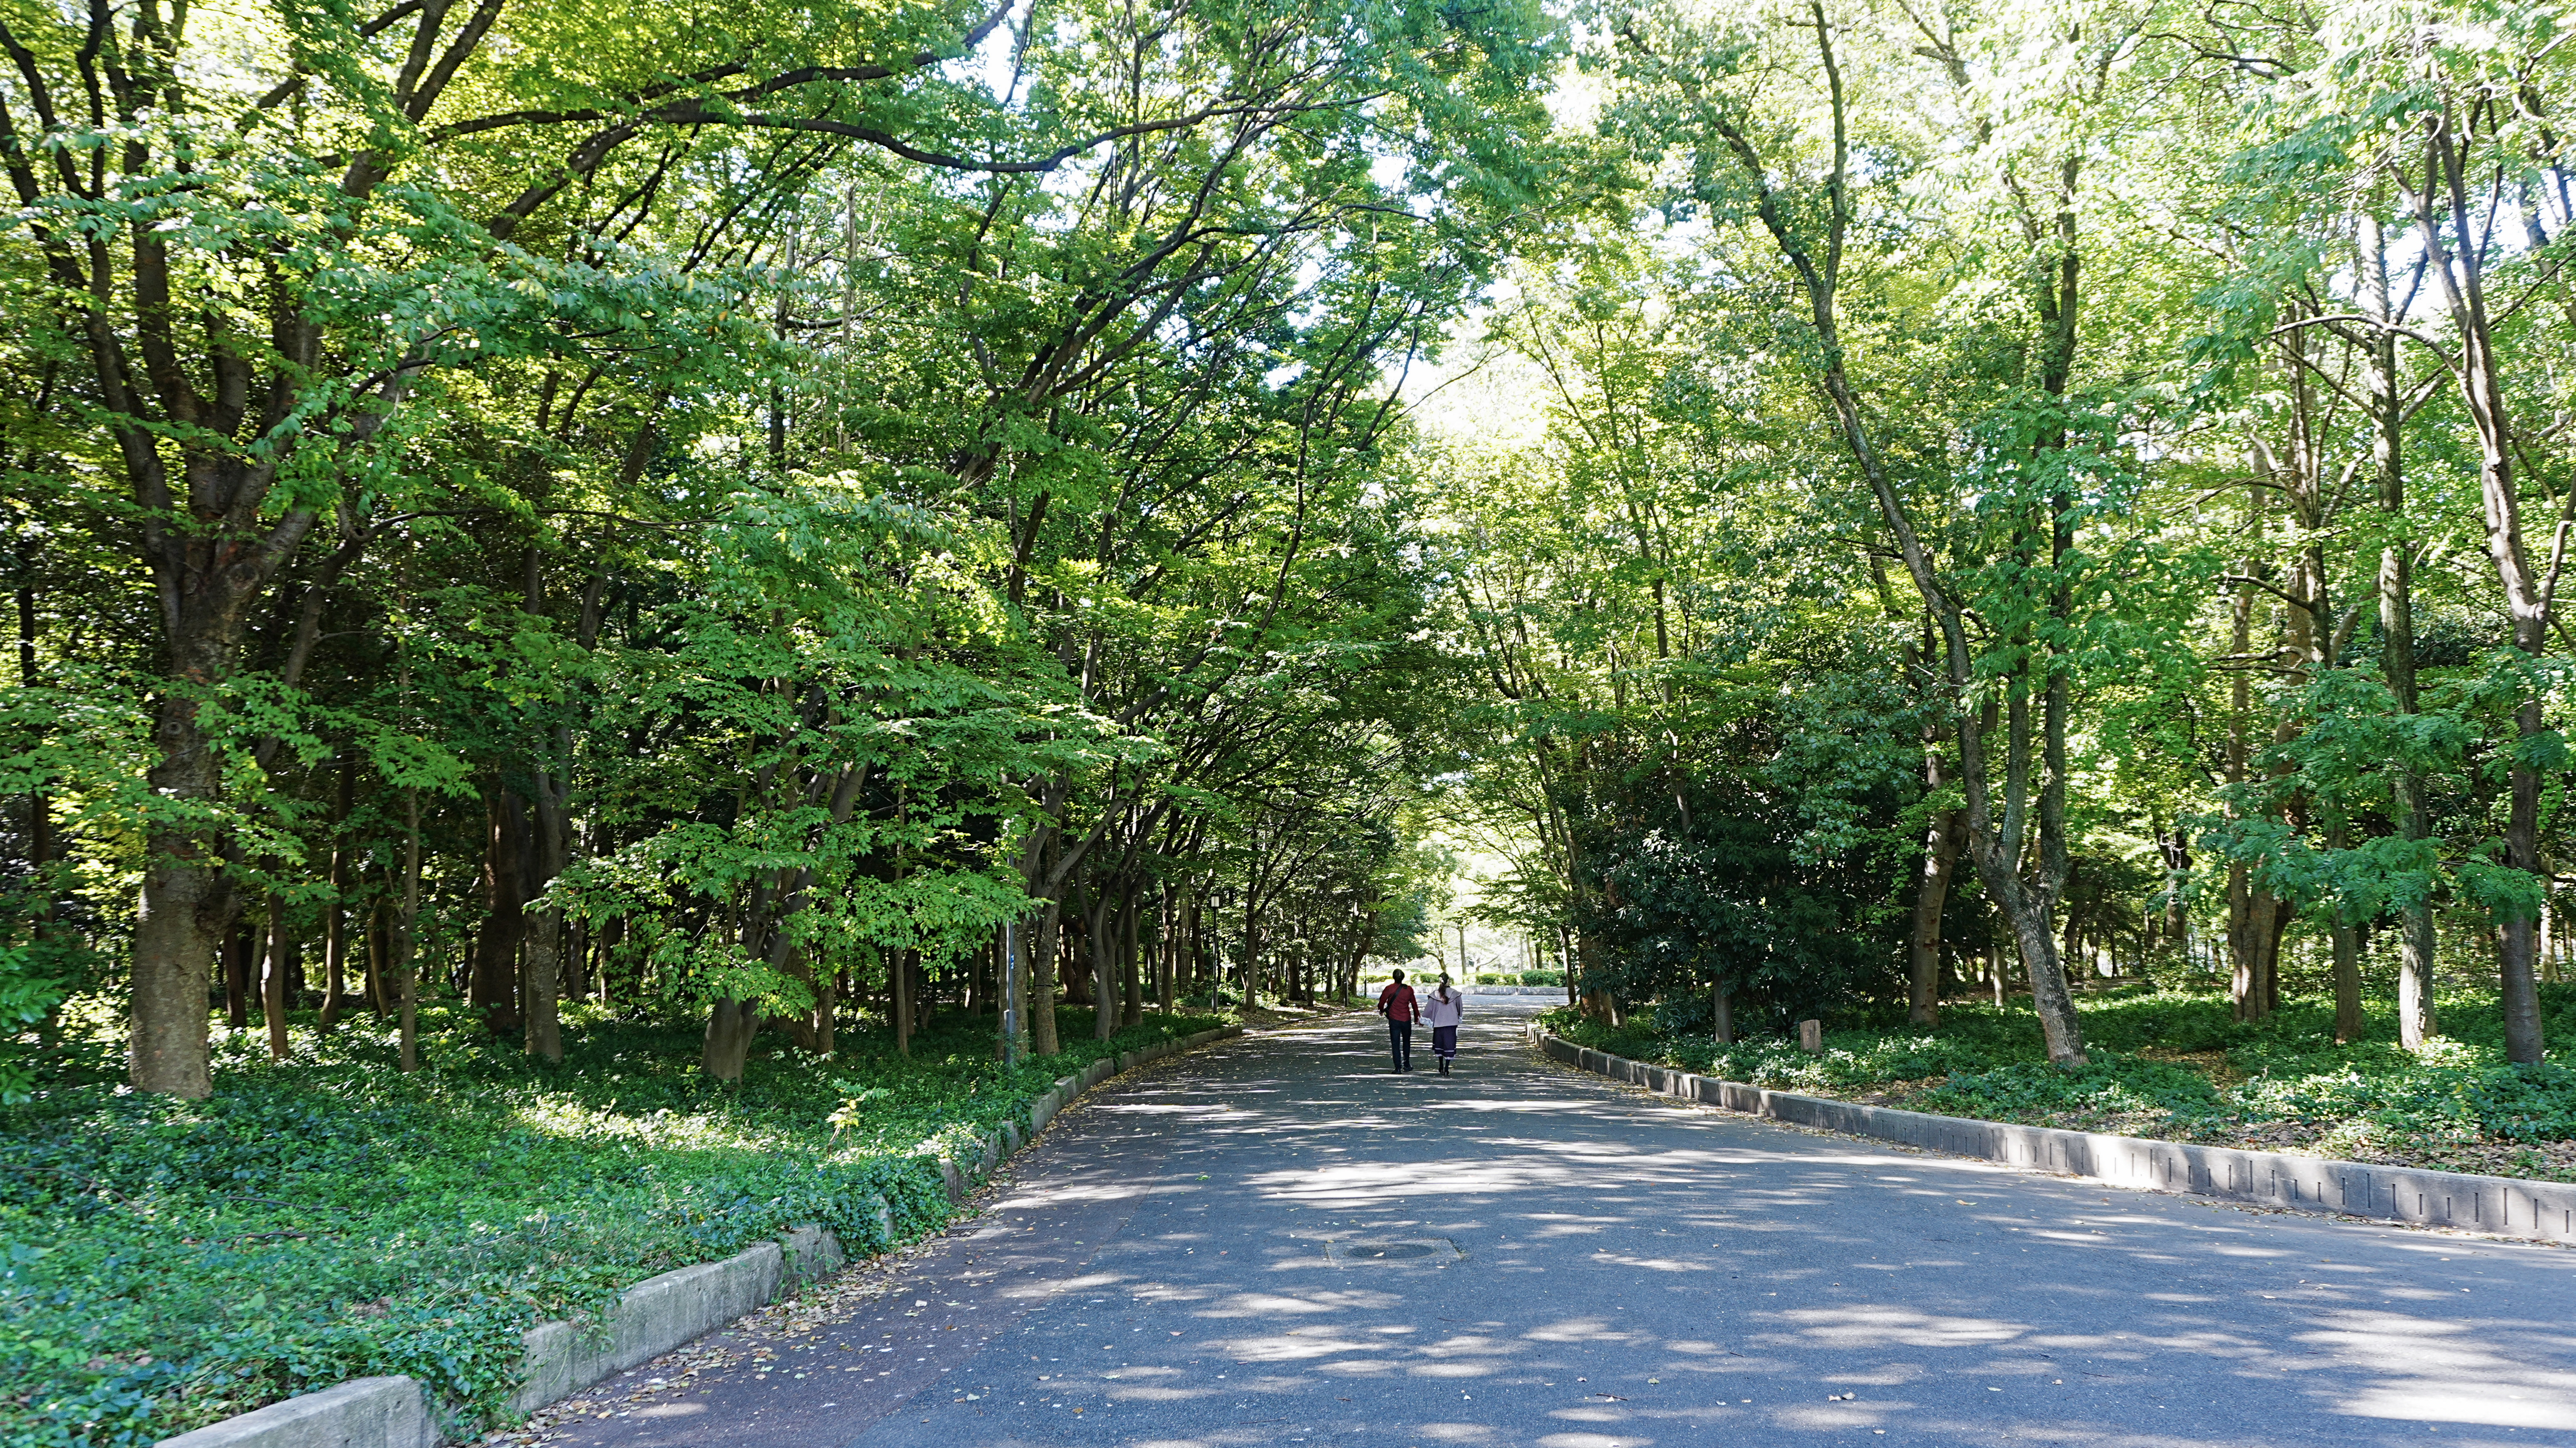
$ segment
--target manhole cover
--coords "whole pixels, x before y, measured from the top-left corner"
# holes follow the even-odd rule
[[[1430,1260],[1442,1262],[1462,1259],[1464,1255],[1448,1238],[1420,1238],[1376,1241],[1339,1240],[1325,1243],[1329,1260],[1341,1264],[1383,1263]]]

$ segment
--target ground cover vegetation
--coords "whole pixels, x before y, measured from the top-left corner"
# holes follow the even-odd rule
[[[1693,6],[1608,0],[1583,12],[1581,113],[1625,211],[1520,257],[1477,322],[1488,387],[1545,399],[1529,432],[1446,438],[1444,619],[1479,688],[1461,715],[1460,828],[1511,866],[1479,909],[1565,967],[1583,1031],[1748,1076],[1915,1098],[1941,1109],[2223,1132],[2212,1121],[2318,1148],[2564,1168],[2564,860],[2568,633],[2555,608],[2576,492],[2566,452],[2570,187],[2558,111],[2571,84],[2555,7],[2350,4],[2261,16],[2144,4]],[[1847,1033],[1822,1062],[1784,1045],[1805,1018]],[[2153,996],[2097,1003],[2093,988],[2150,981]]]
[[[2025,1002],[1962,1001],[1946,1006],[1938,1026],[1851,1023],[1824,1032],[1824,1050],[1810,1054],[1793,1038],[1753,1035],[1720,1045],[1708,1030],[1707,1007],[1634,1013],[1616,1027],[1567,1005],[1545,1017],[1549,1029],[1595,1049],[1761,1086],[1947,1115],[2458,1171],[2576,1181],[2576,1074],[2553,1061],[2537,1069],[2507,1062],[2502,1016],[2490,994],[2465,992],[2444,999],[2446,1034],[2423,1049],[2400,1046],[2393,998],[2372,1000],[2359,1042],[2333,1041],[2334,1004],[2329,996],[2294,996],[2261,1022],[2237,1020],[2223,992],[2157,988],[2142,982],[2078,1000],[2089,1060],[2073,1070],[2046,1062],[2038,1018]],[[2548,1027],[2576,1028],[2576,988],[2551,984],[2541,991]]]
[[[1030,1102],[1090,1060],[1218,1025],[1216,1017],[1155,1013],[1101,1041],[1089,1038],[1090,1011],[1066,1006],[1066,1050],[1006,1065],[993,1058],[990,1023],[950,1011],[929,1023],[902,1057],[886,1036],[822,1062],[790,1048],[754,1054],[738,1082],[717,1082],[698,1069],[694,1022],[617,1021],[578,1007],[561,1066],[479,1047],[480,1022],[454,1002],[428,1012],[427,1059],[412,1073],[395,1069],[401,1042],[390,1026],[321,1032],[308,1012],[294,1020],[288,1062],[270,1063],[261,1030],[222,1032],[215,1046],[216,1094],[204,1100],[93,1089],[52,1092],[0,1141],[0,1222],[10,1243],[11,1313],[0,1329],[12,1443],[148,1443],[279,1398],[360,1375],[404,1372],[431,1386],[464,1426],[497,1418],[519,1378],[521,1331],[537,1322],[599,1313],[641,1276],[726,1256],[808,1222],[828,1226],[853,1254],[873,1254],[947,1223],[952,1211],[936,1157],[973,1160],[1007,1120],[1028,1130]]]

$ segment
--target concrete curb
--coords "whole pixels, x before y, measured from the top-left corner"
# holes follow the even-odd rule
[[[217,1445],[252,1444],[268,1448],[433,1448],[442,1441],[437,1421],[419,1384],[405,1375],[358,1378],[255,1410],[163,1441],[160,1448],[213,1448]]]
[[[1667,1095],[1791,1123],[2040,1171],[2294,1210],[2456,1228],[2531,1240],[2576,1243],[2576,1185],[2370,1164],[1952,1117],[1839,1101],[1709,1078],[1583,1048],[1531,1023],[1531,1039],[1552,1059]]]
[[[769,1303],[786,1287],[836,1272],[848,1260],[836,1233],[808,1224],[720,1261],[693,1265],[655,1276],[624,1291],[605,1329],[554,1320],[524,1332],[524,1386],[508,1400],[510,1412],[525,1414],[682,1346]],[[444,1440],[439,1416],[422,1384],[406,1375],[352,1379],[161,1441],[155,1448],[437,1448]],[[1026,1134],[1015,1118],[981,1143],[981,1151],[964,1163],[924,1142],[924,1153],[935,1155],[952,1205],[963,1203],[983,1178],[1036,1137],[1073,1097],[1115,1074],[1243,1033],[1229,1025],[1095,1061],[1077,1075],[1063,1078],[1031,1104]],[[892,1207],[879,1197],[874,1210],[884,1238],[893,1237]]]

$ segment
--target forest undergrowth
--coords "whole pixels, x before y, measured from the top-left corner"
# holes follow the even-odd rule
[[[1827,1030],[1822,1054],[1807,1054],[1791,1038],[1753,1038],[1719,1049],[1706,1033],[1663,1030],[1650,1009],[1613,1028],[1562,1006],[1541,1017],[1549,1030],[1594,1049],[1767,1087],[1940,1114],[2446,1170],[2576,1181],[2576,1074],[2556,1055],[2535,1067],[2508,1064],[2495,993],[2464,991],[2438,1002],[2443,1034],[2418,1054],[2397,1045],[2393,1002],[2370,1001],[2365,1038],[2347,1047],[2333,1045],[2331,999],[2293,997],[2269,1021],[2239,1023],[2223,991],[2139,990],[2079,1000],[2089,1065],[2061,1071],[2042,1054],[2040,1025],[2026,998],[2005,1004],[1946,1002],[1938,1028],[1868,1026]],[[2541,997],[2553,1042],[2576,1030],[2576,986],[2544,986]]]
[[[69,1088],[0,1113],[0,1439],[9,1448],[140,1445],[351,1376],[403,1372],[425,1381],[467,1421],[492,1419],[518,1380],[521,1331],[535,1323],[604,1309],[624,1287],[667,1269],[721,1258],[801,1223],[825,1223],[857,1254],[873,1254],[945,1224],[951,1212],[928,1142],[966,1150],[1087,1061],[1221,1024],[1219,1017],[1149,1012],[1145,1023],[1095,1042],[1090,1009],[1060,1008],[1061,1053],[1007,1069],[992,1058],[990,1020],[953,1016],[914,1037],[908,1060],[876,1037],[847,1038],[829,1060],[766,1044],[733,1085],[703,1075],[696,1026],[568,1021],[564,1065],[551,1068],[483,1039],[460,1010],[425,1012],[423,1070],[395,1072],[390,1034],[353,1021],[327,1037],[299,1017],[289,1059],[270,1066],[259,1030],[218,1031],[216,1095],[204,1101],[134,1094],[117,1085]],[[891,1240],[875,1216],[878,1196],[892,1209]]]

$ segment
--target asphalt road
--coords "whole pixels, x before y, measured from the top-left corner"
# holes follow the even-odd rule
[[[979,1216],[874,1276],[854,1274],[836,1297],[710,1345],[692,1376],[667,1363],[605,1386],[550,1441],[620,1448],[715,1444],[912,1448],[1339,1444],[1362,1448],[1625,1448],[1708,1443],[1810,1445],[2576,1444],[2576,1252],[2238,1209],[1839,1140],[1657,1099],[1541,1059],[1520,1034],[1533,1000],[1475,998],[1459,1075],[1390,1074],[1378,1021],[1361,1015],[1223,1044],[1105,1083],[1005,1170]]]

